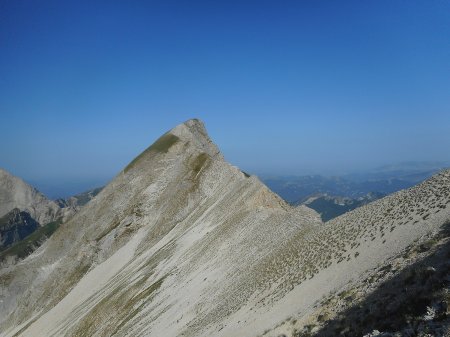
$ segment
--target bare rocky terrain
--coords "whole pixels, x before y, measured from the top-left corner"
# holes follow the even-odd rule
[[[0,268],[0,336],[273,336],[332,335],[357,336],[372,333],[380,321],[374,309],[372,321],[356,323],[354,319],[367,316],[364,310],[386,294],[378,293],[382,285],[392,281],[392,289],[402,289],[403,279],[416,264],[427,268],[433,259],[441,261],[446,240],[445,229],[450,220],[450,171],[444,171],[414,187],[383,198],[324,223],[316,212],[306,206],[292,207],[273,193],[255,177],[246,174],[226,162],[218,149],[210,140],[202,123],[197,120],[190,120],[169,131],[130,163],[102,191],[66,222],[35,252],[17,264]],[[428,321],[440,325],[434,329],[445,329],[446,310],[436,304],[444,301],[445,286],[438,287],[427,277],[424,282],[430,282],[430,301],[416,304],[431,308]],[[405,312],[402,326],[386,325],[379,327],[403,333],[420,313],[415,316]],[[434,275],[446,276],[445,265],[436,265]],[[411,297],[406,293],[399,301],[398,309]],[[412,288],[421,285],[412,276]]]
[[[61,208],[65,208],[68,207],[73,209],[77,211],[82,207],[84,206],[91,200],[99,193],[100,193],[103,188],[104,187],[99,187],[92,189],[85,192],[74,195],[68,198],[60,198],[56,200],[56,202]]]
[[[66,205],[62,206],[54,201],[50,200],[36,189],[19,178],[0,168],[0,264],[7,258],[12,262],[18,258],[22,258],[33,251],[38,246],[52,233],[56,223],[62,222],[66,220],[76,212],[77,208],[70,205]],[[31,239],[29,235],[36,233]],[[25,238],[29,238],[27,242],[23,241]]]
[[[39,228],[39,223],[32,218],[29,213],[20,210],[16,208],[0,218],[0,247],[6,247],[11,245],[29,235]]]
[[[31,217],[42,225],[55,220],[59,217],[62,216],[60,207],[53,201],[48,199],[41,193],[21,179],[0,168],[0,218],[16,208],[29,213]]]

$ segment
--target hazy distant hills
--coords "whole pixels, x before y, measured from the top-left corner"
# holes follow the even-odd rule
[[[369,193],[366,195],[361,197],[355,198],[332,196],[325,194],[317,194],[309,197],[299,203],[307,206],[313,209],[320,214],[323,221],[328,221],[347,212],[367,204],[381,198],[386,195],[379,193]]]
[[[263,181],[276,193],[291,204],[296,204],[300,203],[309,197],[318,193],[342,197],[357,198],[366,195],[371,192],[375,192],[383,194],[389,194],[414,185],[411,181],[396,179],[369,181],[355,181],[345,177],[326,177],[318,175],[313,176],[285,177],[277,177],[263,178]]]
[[[93,189],[92,189],[85,192],[81,193],[78,194],[65,199],[57,199],[56,201],[60,207],[72,207],[77,208],[81,207],[85,205],[97,195],[105,187],[98,187]]]
[[[319,175],[297,176],[263,176],[262,179],[268,187],[288,202],[294,205],[306,204],[321,214],[323,220],[327,221],[346,212],[361,206],[384,196],[415,185],[425,180],[450,165],[442,162],[408,162],[395,165],[384,166],[370,171],[329,177]]]
[[[450,166],[445,163],[435,163],[419,162],[417,163],[406,163],[395,165],[381,167],[370,171],[329,177],[318,175],[296,176],[262,176],[262,180],[276,193],[290,203],[295,204],[300,203],[310,196],[318,193],[336,196],[354,198],[362,197],[370,193],[377,193],[385,195],[410,187],[430,177],[434,174],[445,168]]]
[[[257,177],[244,174],[241,170],[227,163],[199,120],[189,120],[166,133],[122,170],[101,192],[65,223],[41,246],[18,264],[0,268],[0,337],[106,336],[216,336],[220,337],[257,336],[363,336],[378,330],[399,335],[436,335],[450,326],[446,303],[450,300],[446,289],[450,275],[448,262],[450,231],[450,170],[443,171],[415,186],[376,200],[324,223],[316,212],[305,205],[292,206],[268,189]]]

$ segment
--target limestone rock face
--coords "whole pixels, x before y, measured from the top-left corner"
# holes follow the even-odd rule
[[[307,316],[316,304],[326,296],[359,279],[361,275],[424,234],[437,229],[449,218],[450,171],[446,171],[414,188],[380,200],[326,224],[322,223],[318,214],[305,206],[293,208],[272,192],[255,177],[247,175],[225,161],[218,149],[210,140],[201,121],[190,120],[167,132],[119,173],[102,191],[59,229],[36,251],[18,264],[0,271],[0,336],[257,336],[287,321],[290,317]]]
[[[11,211],[7,214],[0,218],[0,251],[4,248],[9,246],[21,240],[35,231],[39,227],[39,223],[32,218],[29,213],[20,210],[16,208]]]
[[[48,199],[41,193],[21,179],[0,168],[0,218],[16,208],[22,211],[25,211],[31,215],[31,217],[42,225],[55,220],[62,215],[60,208],[55,202]]]

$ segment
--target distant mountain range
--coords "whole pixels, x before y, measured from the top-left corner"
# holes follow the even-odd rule
[[[336,196],[332,196],[325,194],[317,194],[309,197],[305,200],[300,203],[309,207],[313,209],[320,214],[321,217],[324,222],[328,221],[345,213],[367,204],[381,198],[385,196],[385,195],[381,193],[371,192],[364,196],[356,198],[342,197]]]
[[[450,166],[443,163],[406,163],[398,165],[386,166],[371,171],[348,174],[340,176],[325,176],[317,175],[295,176],[261,176],[261,179],[276,193],[290,203],[295,204],[301,203],[306,198],[317,193],[354,198],[362,197],[367,194],[372,192],[386,195],[412,186],[430,177],[434,174]]]
[[[329,177],[318,175],[296,176],[261,176],[266,185],[288,202],[294,205],[306,204],[318,212],[324,221],[328,220],[382,197],[413,186],[427,179],[450,165],[442,162],[408,162],[395,165],[385,166],[369,171]]]
[[[72,207],[77,209],[85,205],[91,200],[99,193],[101,192],[104,187],[98,187],[87,191],[64,199],[62,198],[56,200],[56,201],[60,207]]]

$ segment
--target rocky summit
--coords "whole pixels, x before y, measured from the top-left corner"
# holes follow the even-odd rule
[[[446,237],[439,235],[450,220],[450,171],[443,171],[417,186],[378,200],[325,223],[315,211],[305,206],[291,207],[258,180],[226,162],[218,149],[208,136],[202,122],[194,119],[179,125],[162,136],[120,172],[103,190],[66,222],[38,249],[19,263],[0,269],[0,336],[168,336],[299,336],[326,331],[327,324],[350,308],[343,303],[361,303],[378,290],[378,285],[401,272],[445,243]],[[331,333],[353,336],[349,325],[334,327]],[[376,321],[359,324],[362,333],[371,332]],[[420,250],[420,246],[432,239],[429,250]],[[385,274],[379,274],[388,263],[392,266]]]
[[[30,214],[32,218],[41,224],[45,224],[55,220],[61,215],[60,207],[53,201],[48,199],[33,187],[17,177],[0,168],[0,218],[16,208],[26,212]]]
[[[65,220],[75,213],[77,208],[70,205],[66,205],[62,207],[55,202],[50,200],[32,186],[2,169],[0,169],[0,264],[9,258],[9,263],[13,263],[18,258],[22,258],[31,252],[45,240],[52,232],[50,228]],[[29,235],[36,233],[31,239]],[[28,237],[28,242],[22,241]]]

